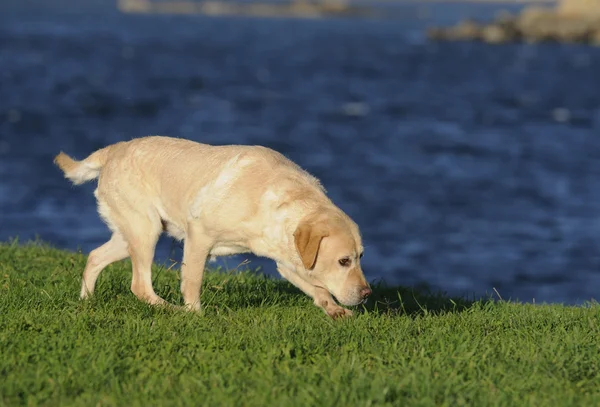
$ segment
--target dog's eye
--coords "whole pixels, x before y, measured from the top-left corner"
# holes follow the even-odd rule
[[[365,253],[360,253],[359,258],[362,258],[364,254]]]
[[[344,267],[346,267],[350,266],[351,262],[350,258],[346,257],[339,260],[339,264]]]

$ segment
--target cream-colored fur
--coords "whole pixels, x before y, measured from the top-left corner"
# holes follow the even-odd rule
[[[211,146],[182,139],[154,136],[114,144],[97,151],[82,161],[76,161],[61,152],[54,161],[75,185],[98,178],[98,186],[95,192],[99,213],[114,234],[109,241],[91,252],[83,275],[81,299],[93,294],[96,281],[102,269],[112,262],[131,257],[133,268],[131,290],[138,298],[151,304],[167,304],[152,289],[151,268],[156,243],[163,230],[175,238],[185,241],[182,266],[181,289],[186,306],[194,311],[200,309],[200,290],[207,256],[219,256],[247,252],[273,259],[281,275],[314,299],[315,304],[332,317],[352,315],[350,311],[337,305],[331,293],[344,305],[355,305],[364,301],[371,291],[359,265],[363,249],[358,226],[327,197],[319,181],[282,155],[270,149],[257,146]]]

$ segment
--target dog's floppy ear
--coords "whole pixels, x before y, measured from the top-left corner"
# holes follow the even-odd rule
[[[307,222],[301,222],[294,233],[295,245],[298,252],[302,260],[304,267],[308,270],[312,270],[315,264],[321,241],[324,237],[328,236],[328,233],[324,226],[324,225]]]

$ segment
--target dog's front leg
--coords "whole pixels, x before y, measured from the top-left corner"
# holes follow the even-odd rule
[[[315,286],[315,294],[313,298],[315,304],[321,308],[331,317],[335,319],[342,317],[349,317],[353,315],[353,312],[350,310],[342,307],[337,304],[330,293],[324,288]]]
[[[195,311],[200,311],[200,295],[206,259],[209,253],[211,244],[210,239],[206,237],[200,228],[194,225],[190,225],[187,232],[184,243],[184,247],[183,260],[181,270],[181,290],[184,300],[185,306],[188,310]]]
[[[342,317],[348,317],[353,315],[352,311],[339,306],[328,291],[321,287],[315,286],[301,278],[298,274],[282,265],[278,264],[277,267],[278,272],[287,280],[312,298],[313,298],[315,305],[323,309],[327,315],[334,319]]]

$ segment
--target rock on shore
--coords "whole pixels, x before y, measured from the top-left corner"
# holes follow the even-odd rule
[[[504,12],[499,14],[492,22],[485,24],[470,20],[465,20],[452,27],[433,27],[428,29],[427,35],[430,40],[443,41],[470,41],[477,40],[492,44],[511,42],[545,42],[586,43],[600,46],[600,0],[561,0],[555,8],[534,6],[526,7],[519,15],[512,15]]]

